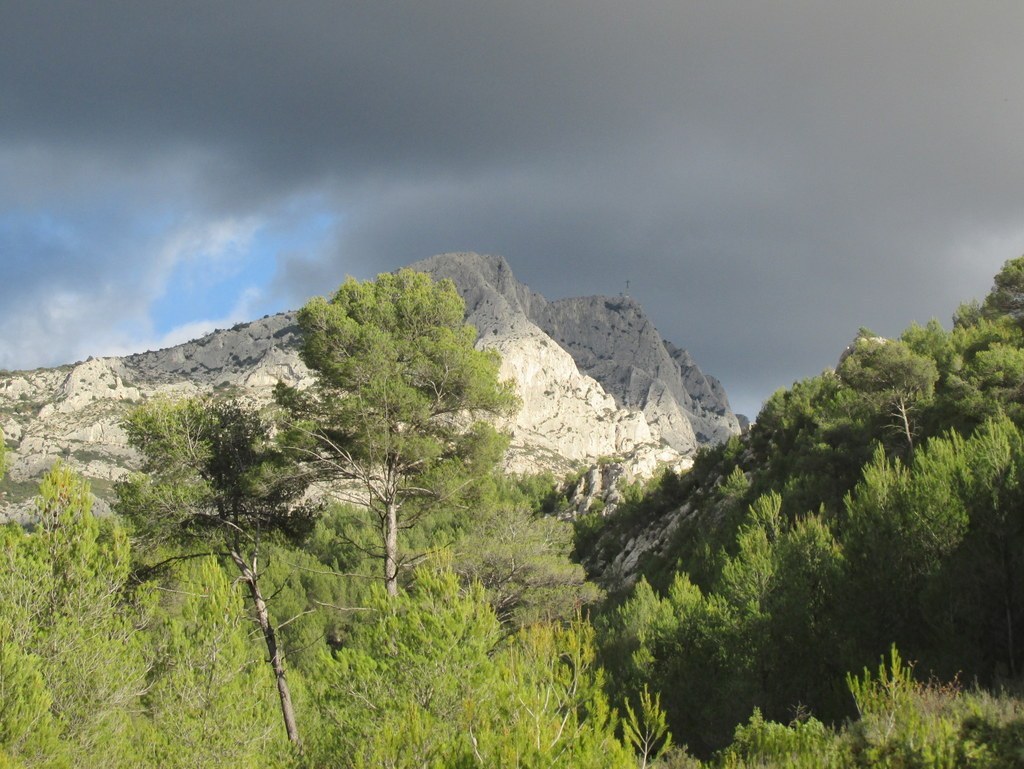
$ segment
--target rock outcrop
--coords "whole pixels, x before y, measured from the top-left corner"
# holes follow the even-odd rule
[[[74,365],[28,372],[0,373],[0,426],[10,450],[9,472],[0,492],[0,519],[25,520],[33,515],[29,499],[35,492],[35,482],[58,460],[66,462],[91,480],[100,512],[105,508],[115,482],[137,466],[137,457],[120,425],[126,413],[135,404],[152,397],[182,397],[220,390],[233,392],[265,403],[279,380],[300,385],[311,377],[298,355],[298,330],[293,313],[284,313],[219,331],[176,347],[118,358],[92,358]]]
[[[241,324],[168,349],[132,355],[123,359],[125,369],[133,380],[153,386],[186,382],[201,388],[234,386],[259,390],[273,387],[279,379],[292,385],[308,378],[310,373],[298,356],[299,332],[294,311],[270,316],[248,323]]]

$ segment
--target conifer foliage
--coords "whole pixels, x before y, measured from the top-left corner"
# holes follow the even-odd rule
[[[140,629],[148,618],[152,603],[146,591],[126,595],[130,563],[128,536],[114,521],[95,519],[88,484],[59,463],[43,479],[37,500],[38,524],[31,533],[10,525],[0,529],[0,762],[6,757],[25,766],[94,767],[94,756],[105,755],[108,767],[130,766],[135,762],[136,714],[147,685],[150,657]]]
[[[298,314],[303,334],[302,359],[317,376],[311,393],[280,387],[277,397],[293,416],[290,435],[296,449],[325,481],[346,484],[351,500],[367,505],[376,517],[380,535],[379,557],[383,560],[383,580],[389,595],[397,595],[401,562],[398,530],[411,527],[427,512],[440,506],[457,506],[475,479],[489,473],[503,453],[506,444],[489,420],[513,412],[517,402],[510,382],[499,382],[497,354],[475,349],[476,331],[464,322],[464,304],[451,281],[433,282],[429,276],[406,269],[394,274],[382,274],[373,282],[346,281],[329,300],[315,297]]]
[[[653,558],[646,570],[654,585],[642,580],[623,604],[600,619],[602,652],[621,704],[649,690],[660,694],[674,738],[709,757],[717,750],[723,766],[1008,766],[949,730],[971,731],[961,711],[985,699],[956,689],[957,676],[988,688],[1020,684],[1024,662],[1024,453],[1024,343],[1017,302],[1024,258],[1007,262],[986,302],[962,308],[949,332],[936,323],[909,328],[900,340],[884,340],[864,330],[837,368],[772,395],[748,436],[702,454],[671,505],[693,508],[661,562]],[[1002,734],[1020,740],[1024,726],[1019,714],[1003,719],[984,707]],[[848,677],[887,655],[893,660],[877,679]],[[881,715],[873,704],[900,695],[899,711]],[[850,727],[833,732],[822,725],[848,720]],[[783,728],[796,715],[820,718]]]
[[[260,584],[263,562],[274,536],[299,541],[311,531],[317,510],[298,503],[308,481],[270,439],[270,425],[255,409],[237,402],[216,402],[191,399],[177,402],[149,402],[134,411],[125,424],[130,443],[144,454],[146,471],[118,485],[119,510],[131,520],[141,535],[153,543],[179,545],[182,555],[221,555],[232,561],[250,598],[275,677],[286,731],[291,742],[299,743],[298,728],[281,645]]]

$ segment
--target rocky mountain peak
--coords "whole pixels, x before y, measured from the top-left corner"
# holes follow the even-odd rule
[[[568,353],[580,371],[598,382],[620,408],[642,411],[655,436],[680,453],[689,454],[704,443],[719,442],[740,431],[740,424],[731,410],[723,387],[717,380],[704,374],[686,351],[663,339],[638,302],[627,296],[593,296],[549,301],[516,280],[505,258],[468,253],[455,253],[436,256],[414,264],[413,268],[454,282],[467,304],[467,319],[477,327],[483,345],[504,335],[539,331]]]
[[[481,339],[485,342],[490,337],[527,331],[534,326],[530,320],[530,309],[535,301],[545,302],[542,297],[517,280],[504,257],[480,255],[473,253],[448,253],[414,263],[411,269],[428,273],[437,280],[449,279],[455,284],[467,306],[467,320],[475,326]]]

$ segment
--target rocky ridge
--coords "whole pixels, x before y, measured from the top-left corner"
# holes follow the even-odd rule
[[[648,477],[659,466],[687,467],[689,454],[701,443],[720,440],[739,430],[719,383],[703,375],[685,352],[662,341],[638,305],[628,298],[548,301],[515,279],[503,258],[454,253],[412,265],[439,278],[452,277],[467,302],[467,318],[478,328],[480,347],[495,348],[502,356],[502,375],[515,381],[524,407],[506,427],[513,436],[506,466],[513,472],[564,471],[614,456],[615,470],[602,469],[589,485],[578,488],[573,507],[586,510],[597,496],[614,496],[614,479]],[[184,396],[220,391],[268,402],[278,380],[301,387],[309,384],[312,376],[298,357],[299,330],[293,313],[282,313],[213,333],[176,347],[118,358],[95,358],[69,366],[25,372],[0,372],[0,423],[11,451],[9,476],[0,489],[0,518],[24,519],[32,514],[26,500],[34,493],[36,480],[60,458],[92,480],[101,510],[114,482],[135,467],[136,459],[119,424],[130,407],[146,398]]]

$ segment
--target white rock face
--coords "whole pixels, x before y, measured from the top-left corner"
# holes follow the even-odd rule
[[[152,397],[181,398],[228,387],[258,402],[268,402],[278,380],[302,386],[310,381],[309,373],[298,357],[293,314],[272,316],[169,349],[121,358],[90,359],[70,366],[0,375],[0,422],[9,451],[8,491],[0,494],[0,519],[23,520],[32,513],[27,499],[33,484],[60,459],[93,481],[94,491],[109,496],[111,484],[137,466],[138,457],[128,444],[121,422],[131,406]]]
[[[17,399],[20,397],[26,396],[33,391],[33,387],[25,377],[15,376],[0,383],[0,396],[9,399]]]
[[[514,472],[536,472],[543,469],[551,469],[549,457],[556,456],[569,463],[594,461],[598,457],[629,453],[645,447],[652,449],[659,447],[642,414],[619,408],[598,382],[580,372],[571,357],[539,330],[523,330],[487,340],[487,346],[497,350],[502,356],[501,377],[515,381],[522,407],[509,427],[512,437],[512,450],[509,465]]]
[[[439,255],[412,265],[416,269],[453,281],[466,303],[468,320],[476,326],[483,346],[497,346],[503,336],[530,328],[539,330],[570,355],[579,371],[597,381],[618,407],[642,412],[656,442],[663,441],[681,454],[690,454],[703,444],[720,442],[740,432],[739,422],[731,410],[720,382],[702,373],[687,352],[663,340],[640,306],[629,297],[592,297],[565,299],[551,302],[517,281],[503,258],[469,253]]]
[[[89,405],[102,400],[125,401],[140,401],[141,394],[138,388],[125,386],[122,379],[128,374],[121,360],[116,358],[94,359],[75,365],[63,381],[56,396],[55,402],[46,404],[40,411],[39,416],[44,418],[54,413],[70,413],[79,411]]]
[[[265,353],[251,371],[238,373],[233,382],[246,389],[255,390],[272,391],[279,381],[303,389],[311,383],[312,375],[308,368],[301,361],[296,351],[273,347]]]

